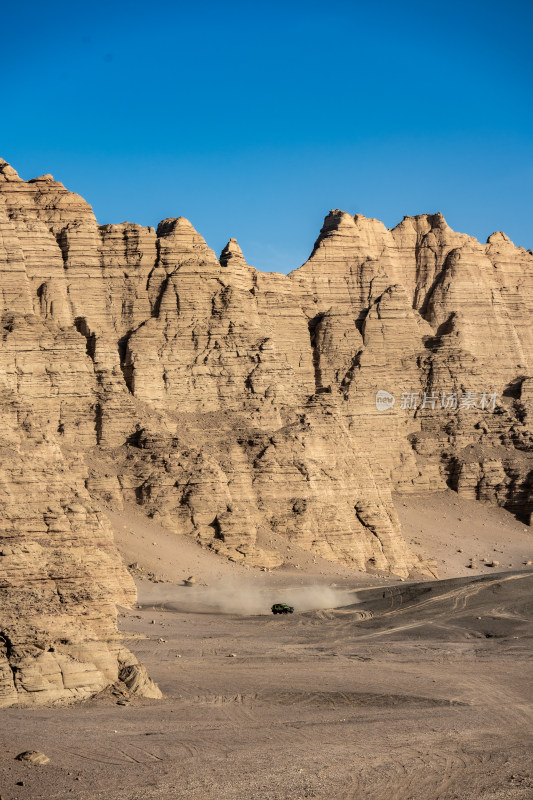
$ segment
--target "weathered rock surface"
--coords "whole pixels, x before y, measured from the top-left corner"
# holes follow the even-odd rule
[[[143,664],[131,664],[122,666],[118,674],[119,679],[125,686],[130,695],[137,695],[154,699],[160,699],[162,696],[162,692],[157,686],[149,677]]]
[[[155,697],[158,691],[120,646],[115,627],[115,603],[131,603],[135,589],[114,548],[104,508],[132,500],[177,535],[189,535],[228,558],[261,567],[279,567],[283,557],[271,547],[271,535],[280,533],[321,556],[364,570],[406,575],[432,572],[405,545],[390,491],[434,491],[449,486],[470,497],[504,506],[529,523],[533,509],[533,255],[497,232],[483,245],[471,237],[451,231],[441,214],[407,217],[392,231],[376,220],[332,210],[306,263],[288,276],[259,272],[247,264],[238,243],[232,238],[218,259],[185,217],[165,219],[156,230],[128,223],[98,226],[89,204],[47,175],[26,182],[0,160],[0,287],[1,291],[0,400],[3,416],[0,486],[0,704],[51,702],[86,696],[126,676],[134,688]],[[379,390],[392,400],[383,407],[375,402]]]
[[[21,761],[33,764],[44,765],[50,763],[50,758],[40,751],[24,751],[16,756],[15,759]]]

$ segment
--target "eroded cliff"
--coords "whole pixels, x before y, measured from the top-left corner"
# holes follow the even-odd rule
[[[115,634],[115,604],[132,602],[135,588],[115,551],[104,507],[131,500],[177,535],[189,535],[228,558],[255,566],[276,567],[283,562],[268,540],[272,533],[281,534],[323,557],[364,570],[406,575],[433,572],[404,543],[390,492],[435,491],[448,485],[466,496],[501,504],[529,523],[533,506],[533,327],[533,255],[497,232],[484,244],[450,230],[441,214],[407,217],[392,231],[376,220],[330,211],[307,263],[289,275],[261,273],[247,264],[237,242],[231,238],[219,259],[184,217],[163,220],[156,230],[128,223],[99,226],[88,204],[47,175],[25,183],[6,162],[0,161],[0,282],[1,296],[0,399],[4,422],[0,466],[0,704],[43,702],[88,694],[116,679],[120,664],[132,663]]]

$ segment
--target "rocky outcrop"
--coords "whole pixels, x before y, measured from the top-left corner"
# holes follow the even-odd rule
[[[288,276],[262,273],[247,264],[238,243],[231,238],[219,259],[184,217],[164,219],[156,230],[129,223],[99,226],[88,204],[47,175],[26,182],[5,162],[0,162],[0,284],[1,294],[0,399],[4,419],[0,474],[0,704],[50,702],[85,696],[118,679],[157,695],[143,671],[120,646],[114,623],[115,604],[132,602],[134,588],[114,549],[104,509],[131,500],[177,535],[187,535],[228,558],[254,566],[277,567],[283,560],[272,544],[278,533],[321,556],[359,569],[401,575],[434,572],[411,552],[403,540],[390,492],[433,491],[449,486],[470,497],[502,505],[529,522],[533,508],[533,331],[533,256],[497,232],[485,244],[450,229],[441,214],[407,217],[390,231],[379,221],[335,210],[328,215],[308,262]]]
[[[2,463],[0,469],[0,512],[2,519],[2,533],[0,537],[0,706],[14,704],[30,705],[86,697],[118,678],[118,664],[124,653],[115,626],[115,603],[130,604],[135,597],[135,589],[114,547],[111,531],[104,514],[91,499],[84,485],[85,467],[80,456],[61,447],[58,441],[41,430],[39,418],[34,419],[30,408],[22,409],[21,424],[5,425],[2,436]]]

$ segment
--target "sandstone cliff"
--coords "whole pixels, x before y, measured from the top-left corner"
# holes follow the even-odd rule
[[[231,238],[219,259],[184,217],[164,219],[156,230],[128,223],[98,226],[89,204],[46,175],[25,183],[6,162],[0,161],[0,271],[2,334],[0,353],[0,397],[4,419],[0,469],[0,704],[40,702],[87,695],[117,678],[120,663],[133,663],[119,645],[114,624],[115,603],[131,603],[135,590],[114,548],[105,514],[106,504],[131,500],[177,535],[189,535],[228,558],[255,566],[278,567],[283,559],[270,545],[271,533],[280,533],[319,555],[363,570],[400,575],[432,572],[405,546],[390,492],[435,491],[448,485],[467,496],[503,505],[529,523],[533,506],[533,327],[533,254],[513,245],[503,233],[494,233],[485,244],[450,229],[441,214],[407,217],[392,231],[376,220],[332,210],[306,263],[288,276],[259,272],[247,264],[237,242]],[[375,403],[379,391],[388,392],[388,405]]]

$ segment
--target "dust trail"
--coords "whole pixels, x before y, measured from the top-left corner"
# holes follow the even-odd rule
[[[294,612],[336,608],[353,604],[359,602],[354,591],[321,585],[280,589],[274,587],[268,588],[245,584],[230,586],[221,583],[213,586],[195,586],[191,587],[159,585],[140,590],[139,601],[142,605],[155,605],[172,610],[193,613],[213,613],[246,615],[271,613],[271,606],[275,603],[287,603],[294,607]]]

